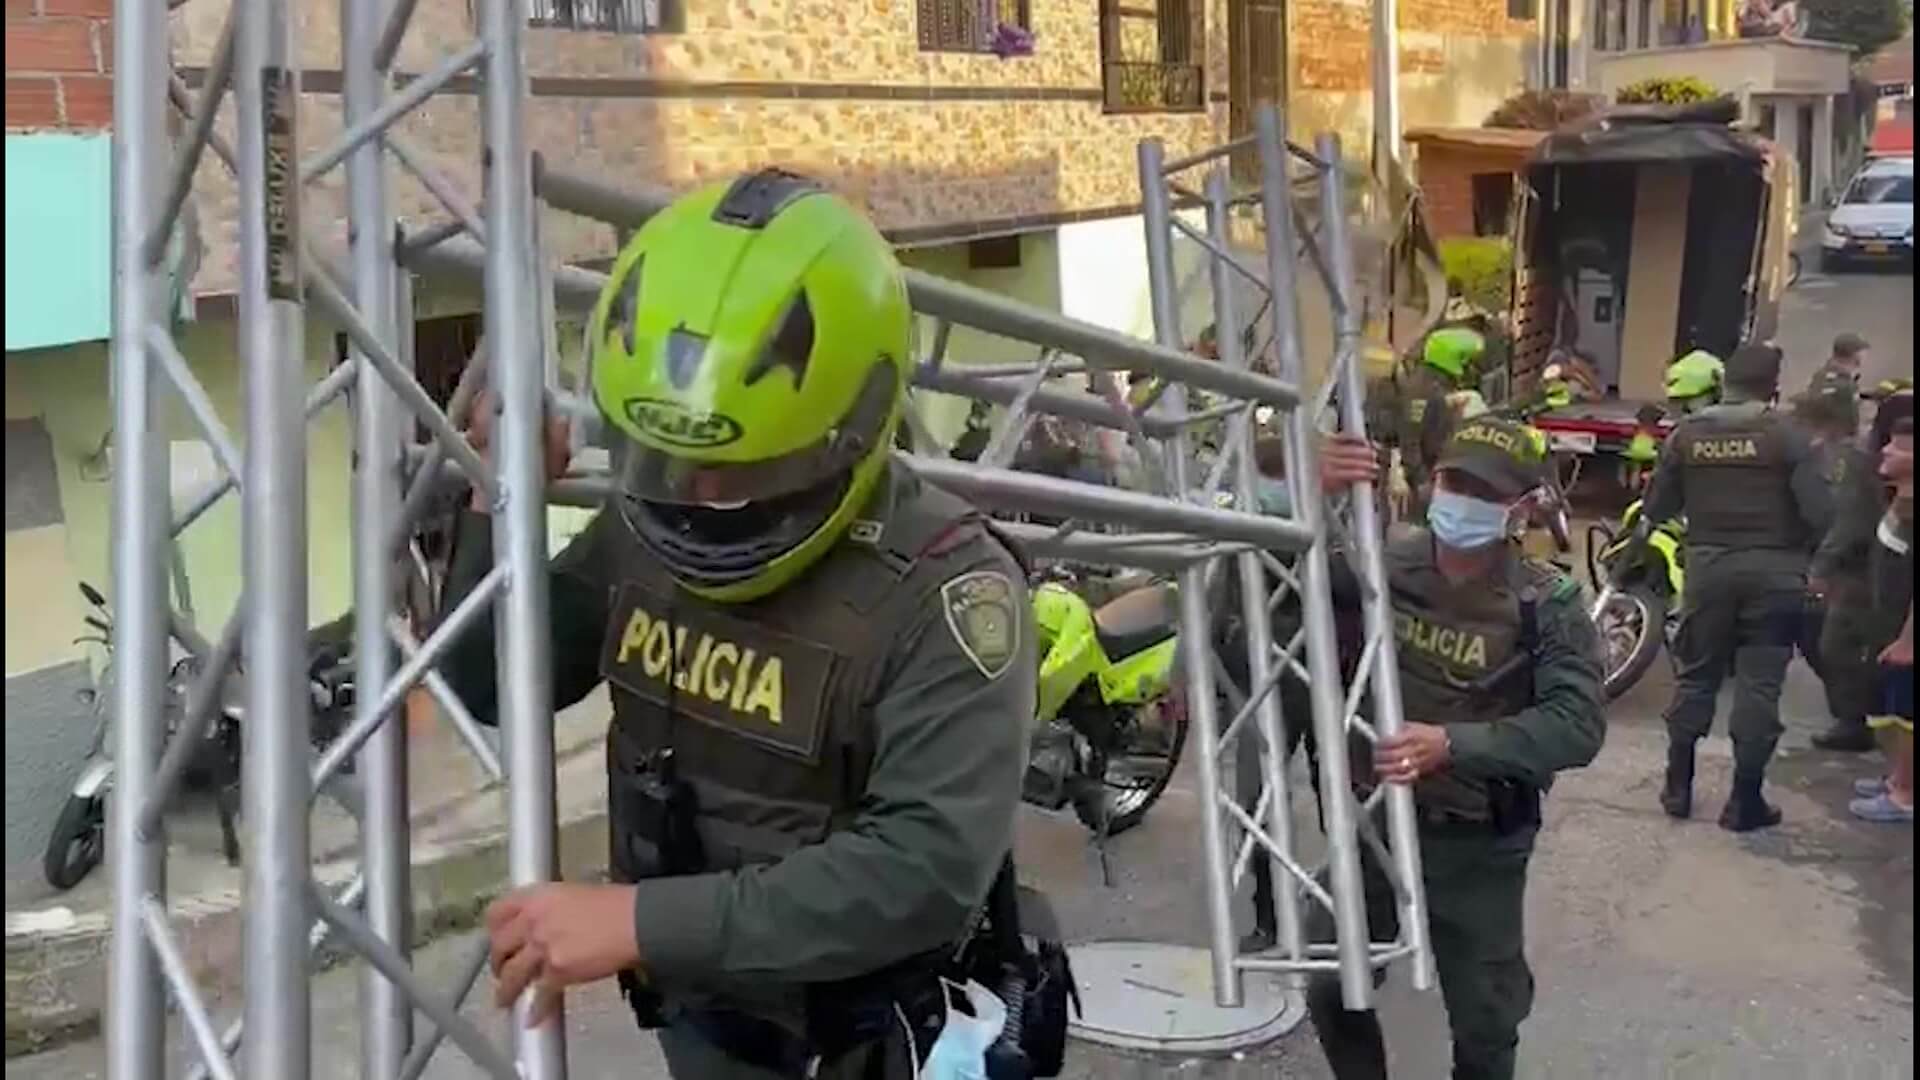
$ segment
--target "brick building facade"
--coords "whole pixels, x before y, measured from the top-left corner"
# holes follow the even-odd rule
[[[540,25],[555,0],[533,0],[536,19],[526,38],[531,90],[527,122],[532,143],[556,166],[606,179],[683,187],[759,165],[775,164],[818,175],[863,205],[899,243],[922,244],[1031,231],[1138,212],[1135,147],[1142,138],[1160,136],[1173,156],[1224,141],[1232,123],[1229,57],[1249,55],[1229,27],[1245,0],[738,0],[611,0],[605,6],[663,20],[658,29],[614,33]],[[1507,18],[1508,0],[1404,0],[1401,6],[1403,107],[1406,124],[1471,122],[1526,79],[1529,22]],[[1368,0],[1270,0],[1285,11],[1281,73],[1296,135],[1333,128],[1364,147],[1369,113]],[[458,79],[399,128],[472,198],[478,194],[478,99],[472,79]],[[297,37],[307,98],[299,138],[310,150],[338,134],[339,31],[333,0],[302,4]],[[395,70],[423,72],[473,31],[467,0],[421,0]],[[231,182],[210,162],[199,177],[210,252],[198,288],[218,292],[229,287],[233,228]],[[208,63],[224,11],[220,4],[192,4],[174,16],[174,59],[194,86]],[[1031,29],[1032,55],[1003,58],[955,37],[944,19],[983,10]],[[555,214],[545,223],[547,243],[569,259],[604,257],[610,245],[606,229]],[[442,214],[414,178],[396,172],[396,211],[412,221]],[[322,221],[343,213],[343,181],[337,172],[317,185],[306,209]]]
[[[9,132],[44,130],[99,130],[111,127],[112,0],[7,0],[5,50],[6,83],[5,98],[6,128]]]

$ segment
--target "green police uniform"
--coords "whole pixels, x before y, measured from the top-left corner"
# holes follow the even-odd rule
[[[1848,441],[1831,446],[1830,474],[1836,496],[1834,522],[1813,556],[1809,574],[1827,584],[1826,611],[1820,635],[1821,671],[1829,709],[1836,723],[1833,730],[1815,738],[1817,743],[1838,749],[1871,748],[1872,740],[1865,721],[1876,699],[1879,673],[1877,655],[1884,642],[1875,643],[1866,631],[1865,614],[1872,606],[1867,577],[1875,530],[1885,507],[1875,461],[1856,442]]]
[[[1729,724],[1736,756],[1734,788],[1720,823],[1738,831],[1777,823],[1779,814],[1761,796],[1765,769],[1781,731],[1777,703],[1805,607],[1805,575],[1810,548],[1826,533],[1832,504],[1818,454],[1807,436],[1781,412],[1760,401],[1737,401],[1710,407],[1683,419],[1669,438],[1645,502],[1645,520],[1656,523],[1687,515],[1687,580],[1675,650],[1678,667],[1675,696],[1665,715],[1670,740],[1668,768],[1661,801],[1670,816],[1689,817],[1695,743],[1710,731],[1720,685],[1730,672],[1736,682]],[[1771,369],[1777,380],[1778,352],[1764,345],[1743,348],[1729,367]],[[1739,389],[1751,390],[1752,376]]]
[[[855,977],[887,969],[958,940],[1009,848],[1034,694],[1034,641],[1023,573],[959,500],[900,473],[892,477],[854,534],[794,583],[752,606],[716,605],[679,591],[629,534],[617,514],[603,513],[557,558],[550,577],[556,710],[580,701],[605,678],[615,704],[608,759],[616,879],[642,882],[634,917],[648,988],[662,995],[663,1042],[676,1077],[775,1075],[760,1049],[805,1044],[809,1003],[836,999]],[[700,872],[669,866],[650,766],[667,747],[696,796]],[[442,670],[479,717],[494,713],[492,634],[476,628],[451,653]],[[456,604],[490,565],[490,533],[478,518],[462,532],[447,605]]]
[[[1559,770],[1584,766],[1597,755],[1605,735],[1600,646],[1576,582],[1552,566],[1527,561],[1513,544],[1490,577],[1455,583],[1438,571],[1434,537],[1424,529],[1396,529],[1384,553],[1394,610],[1404,714],[1409,721],[1446,726],[1452,757],[1445,769],[1416,783],[1415,793],[1431,939],[1453,1040],[1454,1077],[1505,1078],[1513,1076],[1519,1026],[1532,1009],[1533,979],[1524,953],[1524,888],[1539,821],[1539,800]],[[1323,974],[1310,981],[1309,1006],[1324,1050],[1342,1079],[1385,1076],[1384,1044],[1374,1015],[1343,1010],[1337,978]],[[1497,460],[1525,429],[1498,421],[1479,421],[1462,427],[1439,464],[1440,469],[1466,468],[1514,499],[1538,481],[1511,483],[1540,469],[1535,449],[1524,450],[1525,468]],[[1397,931],[1395,901],[1388,880],[1368,852],[1362,861],[1372,935],[1389,938]],[[1331,915],[1316,906],[1309,925],[1315,941],[1332,941]],[[1509,438],[1475,439],[1476,432]]]
[[[633,887],[638,966],[620,978],[642,1026],[658,1028],[676,1077],[823,1077],[902,1080],[915,1074],[947,1015],[940,977],[968,978],[995,961],[1022,962],[1009,859],[1037,667],[1024,571],[975,510],[894,464],[890,451],[911,358],[911,314],[899,265],[883,237],[849,205],[796,175],[766,170],[689,194],[649,221],[618,256],[590,323],[594,399],[619,440],[606,508],[555,561],[550,579],[556,709],[608,682],[614,710],[607,746],[612,871]],[[448,675],[478,715],[493,712],[492,634],[477,629],[448,658]],[[487,530],[468,525],[449,594],[455,604],[490,562]]]

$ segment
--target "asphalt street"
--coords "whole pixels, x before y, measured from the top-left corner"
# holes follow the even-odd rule
[[[1729,749],[1721,735],[1705,744],[1697,822],[1674,824],[1655,805],[1663,742],[1659,714],[1672,687],[1664,662],[1610,712],[1609,742],[1593,767],[1567,775],[1553,793],[1531,879],[1527,928],[1538,989],[1536,1009],[1522,1032],[1521,1074],[1530,1078],[1894,1078],[1913,1072],[1913,854],[1911,827],[1874,827],[1851,820],[1845,809],[1852,779],[1871,774],[1877,761],[1812,751],[1806,739],[1825,722],[1818,684],[1802,664],[1794,666],[1783,711],[1790,730],[1773,776],[1772,795],[1787,814],[1783,827],[1737,838],[1712,824],[1731,773]],[[1198,851],[1198,801],[1191,762],[1143,827],[1111,843],[1114,886],[1104,885],[1082,829],[1074,822],[1023,812],[1019,857],[1027,877],[1050,892],[1071,938],[1204,942]],[[1870,377],[1912,372],[1912,278],[1904,274],[1825,276],[1811,270],[1782,315],[1792,383],[1801,384],[1837,331],[1856,330],[1875,342]],[[635,1033],[624,1005],[609,984],[570,996],[566,1021],[573,1077],[652,1080],[666,1075],[652,1038]],[[1069,1075],[1078,1078],[1327,1076],[1307,1025],[1243,1059],[1148,1060],[1075,1046]],[[1396,1077],[1426,1080],[1449,1072],[1444,1016],[1437,994],[1415,994],[1396,976],[1382,995]],[[315,981],[315,1076],[328,1079],[356,1077],[356,972],[341,968]],[[73,1080],[104,1076],[104,1052],[96,1039],[6,1064],[12,1080]],[[416,959],[430,986],[447,984],[469,954],[470,938],[430,945]],[[483,980],[466,1012],[497,1038],[506,1035]],[[425,1074],[436,1079],[477,1075],[450,1045]],[[1300,835],[1315,834],[1310,808],[1303,807]],[[181,1061],[190,1052],[175,1033],[173,1052]]]

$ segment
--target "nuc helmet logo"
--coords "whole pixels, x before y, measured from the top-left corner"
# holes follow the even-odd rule
[[[631,398],[623,404],[629,420],[642,432],[666,444],[688,448],[711,448],[727,445],[738,440],[743,434],[743,427],[733,418],[719,414],[696,413],[677,403],[663,399]]]

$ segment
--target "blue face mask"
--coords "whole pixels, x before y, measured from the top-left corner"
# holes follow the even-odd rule
[[[1479,499],[1442,489],[1434,492],[1428,510],[1428,523],[1436,539],[1448,547],[1458,550],[1473,550],[1504,541],[1507,537],[1510,508],[1504,504]]]

